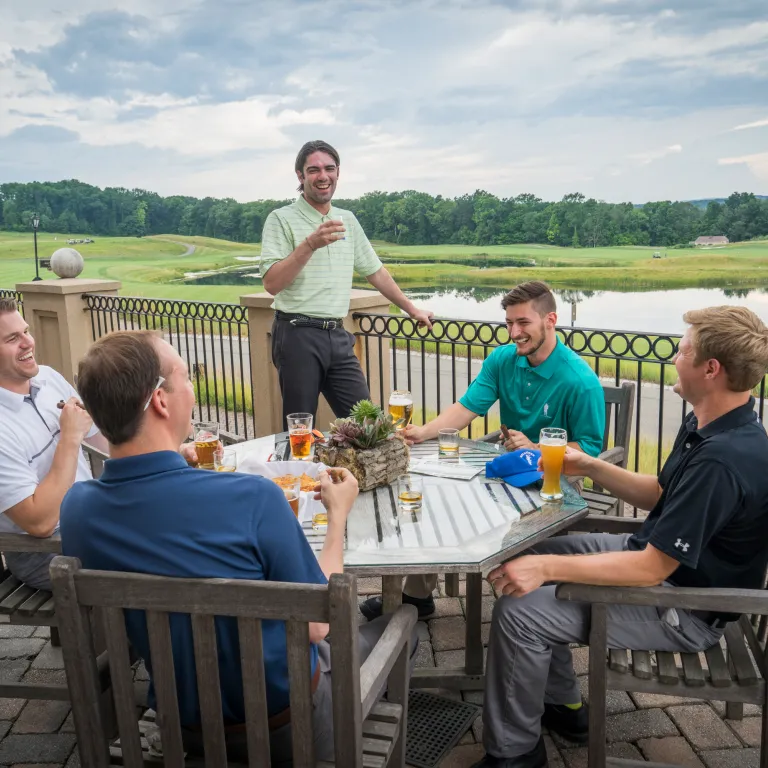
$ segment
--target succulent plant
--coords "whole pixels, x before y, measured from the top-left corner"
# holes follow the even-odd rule
[[[331,438],[331,442],[340,447],[353,447],[354,443],[363,435],[363,427],[351,418],[338,419],[330,425]]]
[[[350,412],[350,418],[361,425],[367,420],[376,420],[383,416],[384,414],[381,408],[370,401],[365,399],[356,403],[352,408]]]
[[[330,425],[331,441],[335,446],[345,448],[370,449],[382,442],[392,438],[396,432],[394,421],[390,415],[386,415],[380,412],[377,418],[364,418],[362,423],[358,423],[354,418],[338,419]]]

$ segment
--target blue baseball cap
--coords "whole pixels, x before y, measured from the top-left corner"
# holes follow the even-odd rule
[[[522,448],[499,456],[486,464],[486,477],[493,478],[500,478],[514,487],[522,488],[539,480],[543,477],[543,472],[537,470],[538,461],[542,453],[536,449]]]

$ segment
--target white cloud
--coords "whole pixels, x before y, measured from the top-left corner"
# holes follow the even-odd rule
[[[733,165],[745,165],[759,179],[768,183],[768,152],[763,152],[754,154],[737,157],[720,158],[717,163],[724,166]]]
[[[764,118],[766,119],[759,120],[744,124],[735,126],[732,130],[737,131],[756,128],[768,126],[768,118]]]

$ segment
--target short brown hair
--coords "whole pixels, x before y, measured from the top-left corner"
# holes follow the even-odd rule
[[[340,165],[340,158],[338,152],[329,144],[322,140],[315,140],[305,143],[300,149],[295,162],[295,172],[303,174],[304,165],[308,157],[315,152],[320,151],[329,154],[335,161],[338,168]],[[303,185],[299,183],[298,191],[302,191]]]
[[[13,298],[0,297],[0,314],[11,313],[19,311],[19,306],[17,300]]]
[[[549,286],[544,281],[529,281],[519,285],[504,296],[501,303],[502,309],[506,309],[507,307],[532,302],[539,315],[543,317],[546,314],[557,311],[557,307],[555,299]]]
[[[144,414],[144,406],[156,387],[161,373],[161,364],[156,344],[159,337],[154,331],[119,331],[105,335],[93,344],[78,365],[78,391],[84,405],[97,427],[112,445],[120,445],[136,437]]]
[[[692,340],[696,364],[715,358],[725,369],[730,391],[745,392],[756,387],[768,370],[768,328],[756,314],[745,307],[724,305],[686,312],[682,319],[692,327]]]

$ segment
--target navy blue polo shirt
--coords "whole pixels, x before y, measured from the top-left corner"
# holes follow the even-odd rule
[[[672,451],[658,478],[664,491],[639,532],[628,540],[630,550],[643,550],[648,543],[681,563],[667,581],[677,586],[762,589],[768,558],[768,438],[754,411],[754,398],[747,403],[729,412],[699,429],[695,414],[691,413],[681,427]]]
[[[61,505],[61,533],[63,554],[79,558],[85,568],[178,577],[246,579],[318,584],[328,583],[282,491],[273,482],[261,477],[237,473],[219,473],[191,468],[177,452],[166,451],[106,461],[102,478],[74,484]],[[241,723],[245,721],[237,623],[232,617],[217,617],[216,628],[224,722]],[[178,698],[182,725],[198,725],[200,718],[191,626],[188,615],[170,614],[170,621]],[[268,709],[270,717],[290,706],[284,621],[262,621]],[[129,639],[144,660],[151,678],[152,672],[144,611],[127,611],[126,622]],[[317,663],[317,647],[311,646],[312,673]],[[154,707],[154,690],[150,688],[150,705]]]

